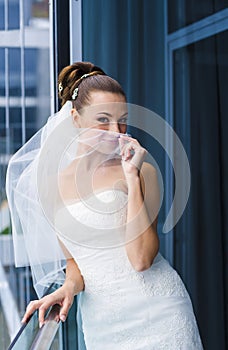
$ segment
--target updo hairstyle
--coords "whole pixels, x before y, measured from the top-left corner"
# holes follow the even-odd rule
[[[105,72],[100,68],[89,62],[77,62],[63,68],[58,77],[59,97],[62,106],[68,101],[72,100],[74,109],[75,108],[79,110],[90,103],[90,93],[93,91],[101,91],[114,93],[123,95],[126,100],[126,96],[122,88],[118,82],[105,74]],[[74,92],[77,87],[77,96],[73,99]],[[87,77],[82,77],[86,74],[90,74]]]

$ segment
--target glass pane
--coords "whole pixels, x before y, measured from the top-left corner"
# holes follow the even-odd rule
[[[9,123],[10,131],[10,142],[11,154],[16,152],[22,145],[22,137],[21,118],[21,108],[19,106],[11,107],[9,111],[10,119]],[[20,101],[20,99],[17,100]]]
[[[2,0],[0,0],[0,30],[3,30],[5,26],[5,22],[3,21],[5,21],[4,8],[4,1]]]
[[[49,0],[25,0],[27,1],[22,1],[23,5],[24,19],[24,26],[33,26],[35,21],[40,18],[48,20],[49,14]],[[8,29],[20,29],[20,0],[9,0],[8,9]],[[0,28],[4,29],[4,0],[0,0]]]
[[[5,108],[0,107],[0,137],[3,137],[5,134]],[[1,151],[3,149],[1,148],[0,148]]]
[[[9,0],[8,5],[8,29],[19,29],[20,23],[20,13],[19,4],[19,0]],[[29,3],[32,0],[28,0]]]
[[[50,113],[49,46],[48,48],[49,28],[49,16],[48,12],[49,4],[49,0],[28,0],[24,1],[14,0],[8,0],[8,11],[7,30],[15,29],[20,31],[20,3],[23,3],[24,21],[24,27],[32,27],[31,34],[33,38],[33,48],[22,48],[24,55],[24,63],[21,59],[21,48],[9,47],[15,44],[10,42],[8,48],[0,48],[0,224],[2,221],[2,207],[6,204],[5,182],[5,178],[8,161],[10,156],[21,147],[23,142],[27,140],[43,125]],[[0,247],[4,254],[0,254],[0,259],[6,273],[8,282],[19,311],[19,316],[23,315],[27,304],[31,299],[35,299],[36,295],[32,286],[30,269],[28,267],[20,268],[14,268],[13,249],[12,238],[9,233],[9,246]],[[22,342],[18,349],[25,349],[29,336],[38,325],[31,321],[30,326],[25,330],[26,338],[24,343]],[[6,79],[5,72],[5,59],[7,59],[9,71],[7,79],[9,86],[9,106],[6,105],[5,94]],[[5,29],[4,6],[5,0],[0,0],[0,30]],[[45,40],[39,38],[42,36],[47,39],[45,48],[40,48],[40,42],[45,42]],[[7,324],[0,323],[0,327],[7,335]],[[6,117],[9,116],[9,128],[6,129]],[[4,343],[3,348],[0,340],[0,348],[6,349],[8,344]],[[22,79],[22,73],[24,70],[24,79]],[[11,254],[7,254],[9,247]],[[23,28],[27,31],[31,28]],[[0,316],[2,309],[0,304]],[[24,94],[25,99],[21,99]],[[25,135],[25,140],[21,138]],[[14,317],[17,313],[15,309]]]
[[[26,121],[26,138],[27,140],[31,138],[35,133],[37,130],[36,124],[37,118],[37,108],[35,107],[27,107],[25,111]]]
[[[18,97],[21,96],[21,56],[20,49],[18,48],[10,48],[9,51],[9,92],[10,96]],[[16,102],[18,107],[20,104],[19,99],[14,99],[13,105],[15,106]]]
[[[212,317],[216,320],[221,319],[221,310],[224,310],[224,301],[227,297],[224,293],[224,299],[220,297],[220,289],[205,290],[205,286],[209,286],[212,278],[208,275],[206,266],[199,262],[206,260],[205,256],[212,256],[217,261],[216,270],[212,271],[214,279],[221,267],[224,274],[224,282],[228,277],[228,270],[225,263],[220,260],[221,247],[224,246],[224,259],[228,257],[227,242],[228,183],[227,185],[228,163],[227,153],[228,145],[228,120],[227,116],[228,106],[227,92],[228,72],[228,30],[183,48],[174,51],[174,113],[175,129],[186,149],[190,164],[192,180],[190,198],[184,214],[175,229],[175,267],[180,271],[197,306],[201,314],[201,327],[209,327],[202,331],[207,335],[204,339],[204,348],[224,348],[224,336],[222,326],[214,333],[214,324],[206,321]],[[206,290],[208,308],[203,307]],[[200,257],[197,263],[195,259],[197,254],[194,248],[198,249]],[[204,244],[207,240],[207,252],[204,251]]]
[[[39,84],[39,80],[43,78],[42,77],[38,77],[39,51],[38,49],[25,49],[25,92],[26,96],[36,96],[37,90],[37,85]],[[44,69],[44,70],[46,74],[46,69]],[[41,73],[42,75],[42,71],[41,69]],[[45,62],[40,62],[43,63]]]
[[[0,106],[0,156],[6,153],[6,137],[5,114],[5,108],[1,108]]]
[[[4,96],[5,94],[5,50],[4,48],[0,48],[0,101],[1,101],[0,106],[5,106],[5,100],[3,103],[3,99],[2,101],[1,96]]]
[[[1,211],[1,206],[2,202],[6,199],[5,188],[5,177],[7,164],[6,153],[6,137],[5,118],[5,109],[0,107],[0,213]],[[0,218],[0,232],[1,230],[2,223],[1,220],[1,216]]]
[[[32,6],[32,17],[35,18],[48,18],[49,14],[49,0],[34,0]]]
[[[7,329],[6,324],[4,313],[3,313],[1,305],[1,299],[0,301],[0,349],[7,349],[8,345],[9,345],[10,339],[8,332],[5,330]]]
[[[202,161],[210,168],[210,158],[215,155],[215,146],[212,140],[216,139],[217,135],[207,135],[207,131],[211,125],[211,130],[216,130],[216,127],[221,128],[219,137],[221,137],[220,141],[222,144],[222,127],[227,119],[228,102],[227,97],[228,66],[227,55],[227,45],[223,45],[228,42],[228,30],[221,33],[174,51],[174,112],[175,128],[184,145],[192,164],[192,170],[197,172],[197,166],[195,163],[198,158],[193,158],[200,155],[200,151],[204,137],[208,137],[208,152]],[[197,144],[197,140],[200,141],[197,137],[201,137],[201,143]],[[191,152],[198,149],[198,152]],[[215,124],[213,129],[213,123]]]
[[[205,1],[193,0],[168,0],[168,29],[169,33],[200,20],[221,10],[227,8],[227,0],[209,0]]]
[[[26,124],[26,137],[27,141],[40,127],[42,127],[50,113],[50,83],[49,78],[50,74],[49,69],[49,49],[25,49],[25,84],[26,106],[25,114]]]
[[[18,350],[22,349],[26,350],[30,349],[30,347],[35,336],[39,329],[39,326],[37,314],[36,312],[32,317],[27,325],[27,326],[21,328],[21,334],[18,334],[19,336],[17,340],[13,346],[9,349],[14,349],[14,350],[18,349]]]

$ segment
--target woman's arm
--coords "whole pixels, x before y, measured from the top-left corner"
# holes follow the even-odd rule
[[[25,313],[23,317],[22,322],[23,323],[27,322],[30,316],[37,310],[39,310],[39,320],[40,328],[45,322],[45,314],[49,307],[58,304],[61,306],[60,312],[56,321],[60,320],[64,322],[65,321],[70,308],[74,300],[74,296],[80,293],[84,288],[84,283],[83,278],[79,269],[74,259],[67,259],[66,274],[66,278],[64,283],[61,287],[51,294],[44,297],[39,300],[31,301],[28,305]]]
[[[141,165],[145,156],[146,152],[139,144],[136,140],[133,140],[128,147],[124,148],[122,153],[123,157],[122,165],[124,170],[128,188],[128,208],[127,217],[126,240],[126,250],[129,260],[136,271],[141,271],[146,270],[152,265],[153,261],[159,250],[159,240],[157,232],[157,216],[160,202],[158,182],[155,168],[148,163],[144,163]],[[129,149],[134,151],[133,155],[129,150]]]
[[[77,264],[73,258],[67,260],[66,273],[66,278],[64,284],[68,286],[68,288],[71,287],[73,292],[74,296],[78,294],[82,291],[84,290],[84,281],[80,271]]]

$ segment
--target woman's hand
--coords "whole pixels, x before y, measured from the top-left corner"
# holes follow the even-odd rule
[[[54,292],[38,300],[31,301],[28,305],[25,313],[22,320],[22,323],[26,323],[34,312],[38,309],[39,315],[39,324],[40,328],[45,322],[45,314],[48,308],[56,304],[60,305],[61,307],[59,314],[56,320],[57,322],[60,320],[64,322],[68,314],[69,310],[73,303],[74,299],[74,288],[68,283],[64,283],[63,286]]]
[[[146,149],[143,148],[136,139],[133,139],[133,138],[123,134],[122,136],[121,134],[119,141],[122,159],[122,165],[127,182],[128,180],[139,176],[139,173],[144,160],[147,153]]]
[[[64,322],[68,314],[70,308],[74,300],[74,296],[81,292],[84,288],[84,280],[77,265],[77,264],[73,258],[69,258],[71,259],[67,259],[66,274],[66,278],[63,286],[58,289],[54,292],[44,297],[39,300],[31,301],[27,307],[26,311],[23,317],[22,322],[23,323],[27,322],[32,314],[38,309],[39,315],[39,322],[40,328],[45,322],[45,315],[48,308],[56,304],[60,305],[61,308],[56,320],[57,322],[60,320]]]

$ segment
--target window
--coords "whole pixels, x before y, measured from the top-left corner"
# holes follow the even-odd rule
[[[31,286],[31,276],[28,268],[21,268],[15,270],[10,232],[10,216],[6,213],[7,207],[5,188],[5,178],[7,166],[9,159],[45,122],[50,113],[50,84],[49,15],[49,0],[0,0],[0,252],[9,251],[9,254],[0,254],[0,263],[4,268],[4,275],[11,287],[12,299],[7,299],[9,304],[16,300],[19,312],[23,313],[25,306],[32,297],[34,292]],[[0,348],[7,348],[9,344],[1,343],[2,336],[0,338]],[[10,319],[18,319],[13,313],[6,321],[6,326]],[[23,288],[18,288],[18,281],[24,281]],[[1,300],[0,309],[4,315],[4,304]]]

